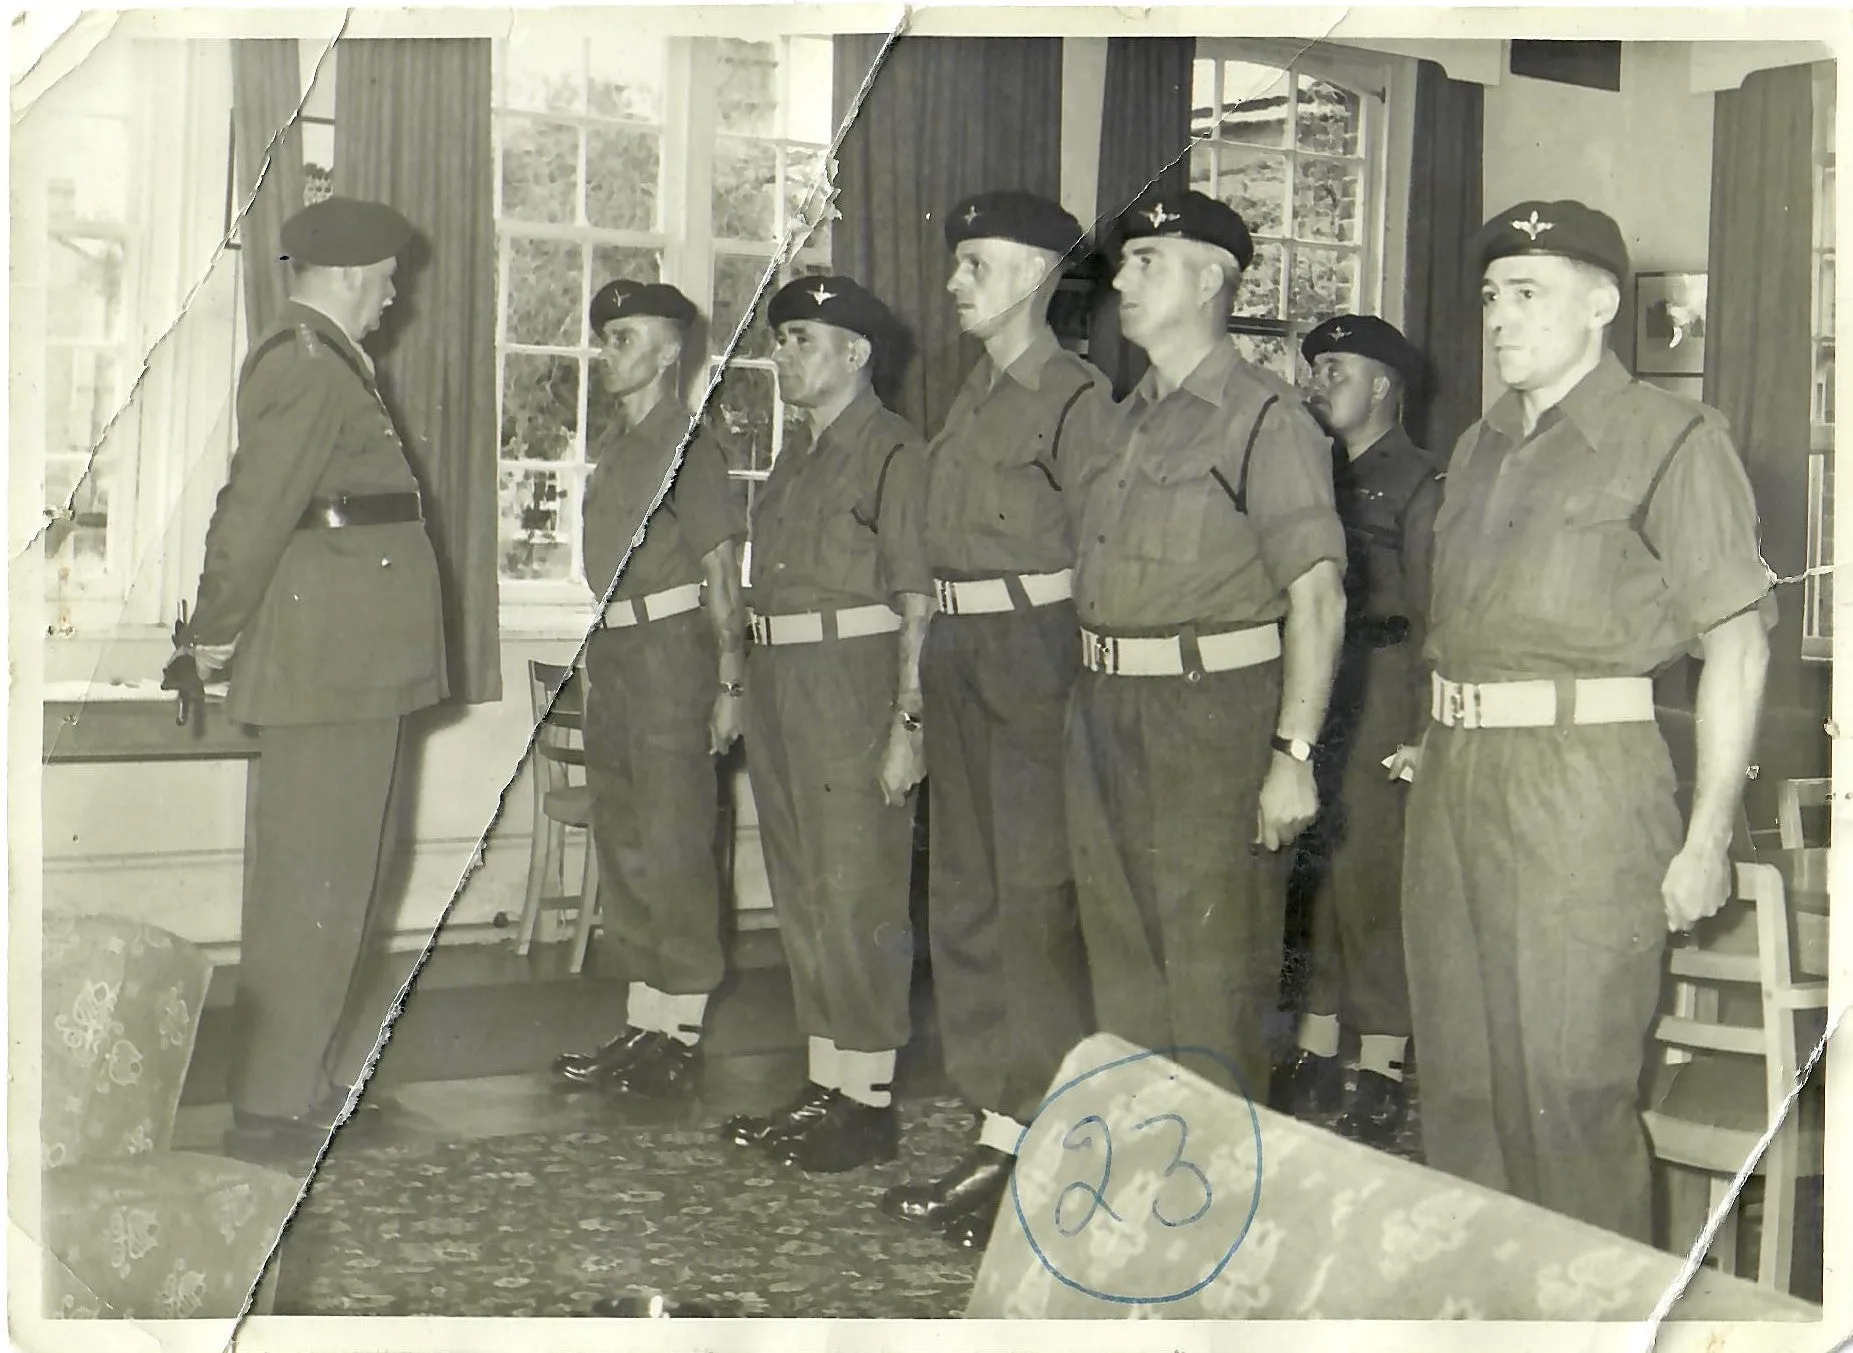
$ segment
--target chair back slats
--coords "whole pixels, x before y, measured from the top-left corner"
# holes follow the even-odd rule
[[[1831,796],[1831,780],[1824,778],[1798,778],[1784,780],[1778,790],[1778,829],[1781,845],[1786,850],[1798,850],[1806,847],[1803,812],[1828,806]]]
[[[1653,1035],[1660,1041],[1677,1047],[1702,1049],[1759,1057],[1764,1055],[1764,1034],[1761,1028],[1719,1024],[1696,1018],[1672,1015],[1660,1017],[1655,1026]]]

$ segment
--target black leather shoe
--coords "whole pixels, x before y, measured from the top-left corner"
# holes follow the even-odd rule
[[[609,1075],[602,1083],[605,1088],[617,1093],[650,1098],[667,1098],[692,1089],[699,1079],[702,1063],[700,1045],[689,1046],[664,1034],[652,1033],[626,1065]]]
[[[870,1107],[839,1094],[810,1126],[770,1147],[773,1157],[809,1173],[843,1174],[870,1164],[891,1161],[898,1156],[898,1124],[894,1107]]]
[[[767,1115],[736,1115],[726,1120],[722,1128],[722,1136],[732,1144],[744,1148],[769,1148],[802,1131],[823,1116],[830,1103],[840,1096],[840,1092],[811,1082],[793,1102]]]
[[[1337,1131],[1350,1139],[1379,1148],[1392,1144],[1403,1124],[1407,1110],[1407,1093],[1405,1085],[1373,1071],[1361,1070],[1358,1075],[1357,1084],[1343,1113],[1335,1125]]]
[[[941,1229],[941,1235],[956,1246],[969,1250],[984,1250],[988,1245],[1001,1209],[1011,1206],[1001,1198],[991,1206],[958,1215],[949,1219]]]
[[[1291,1059],[1276,1071],[1270,1095],[1271,1102],[1278,1111],[1297,1117],[1322,1116],[1337,1112],[1344,1100],[1344,1067],[1339,1057],[1325,1057],[1297,1048]]]
[[[650,1037],[650,1031],[628,1028],[624,1033],[590,1053],[567,1052],[557,1057],[552,1064],[553,1075],[571,1085],[590,1086],[625,1067]]]
[[[902,1184],[885,1192],[879,1205],[883,1213],[902,1221],[938,1228],[972,1211],[994,1212],[1001,1196],[1008,1188],[1015,1157],[989,1146],[979,1145],[945,1175],[931,1182]]]

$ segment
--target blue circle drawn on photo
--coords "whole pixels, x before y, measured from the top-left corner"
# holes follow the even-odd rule
[[[1152,1305],[1180,1301],[1204,1289],[1222,1273],[1244,1242],[1258,1212],[1262,1192],[1263,1158],[1261,1123],[1240,1076],[1229,1059],[1206,1047],[1192,1046],[1140,1051],[1107,1063],[1066,1081],[1043,1101],[1018,1138],[1018,1154],[1061,1097],[1087,1082],[1157,1056],[1183,1066],[1182,1057],[1192,1055],[1213,1060],[1227,1073],[1247,1111],[1254,1137],[1254,1180],[1248,1208],[1231,1243],[1204,1274],[1174,1292],[1152,1295],[1129,1295],[1100,1290],[1063,1272],[1051,1259],[1024,1209],[1016,1170],[1011,1175],[1011,1202],[1029,1245],[1046,1270],[1066,1286],[1097,1299],[1123,1304]],[[1106,1159],[1099,1185],[1076,1181],[1061,1189],[1051,1219],[1060,1233],[1071,1237],[1083,1230],[1102,1209],[1113,1221],[1125,1222],[1104,1197],[1111,1170],[1111,1130],[1096,1114],[1086,1114],[1060,1139],[1066,1148],[1077,1149],[1070,1141],[1076,1130],[1091,1123],[1100,1126]],[[1134,1125],[1141,1128],[1167,1119],[1175,1122],[1181,1131],[1177,1151],[1166,1175],[1181,1167],[1197,1175],[1206,1198],[1196,1213],[1174,1220],[1161,1215],[1154,1199],[1152,1216],[1166,1228],[1182,1228],[1200,1220],[1213,1204],[1213,1186],[1198,1167],[1182,1158],[1188,1128],[1179,1114],[1163,1112]],[[1094,1205],[1072,1230],[1062,1224],[1063,1205],[1075,1189],[1091,1196]],[[1080,1145],[1092,1145],[1091,1139],[1084,1137]]]

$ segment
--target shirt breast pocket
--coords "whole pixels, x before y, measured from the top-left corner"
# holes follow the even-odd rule
[[[1218,552],[1221,540],[1240,517],[1233,500],[1234,489],[1221,471],[1213,448],[1174,454],[1129,468],[1126,503],[1121,526],[1129,556],[1152,562],[1192,564]]]
[[[1574,614],[1609,600],[1621,575],[1639,565],[1647,550],[1633,519],[1638,505],[1632,497],[1608,488],[1575,491],[1564,498],[1560,524],[1543,579],[1565,609]]]

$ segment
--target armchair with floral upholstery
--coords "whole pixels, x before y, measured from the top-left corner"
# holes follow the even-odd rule
[[[238,1160],[170,1149],[182,1087],[196,1039],[212,963],[199,948],[157,927],[117,917],[47,913],[44,930],[41,1220],[49,1317],[206,1319],[236,1317],[244,1308],[303,1185],[301,1179]],[[266,1281],[253,1309],[266,1310],[274,1285]]]

